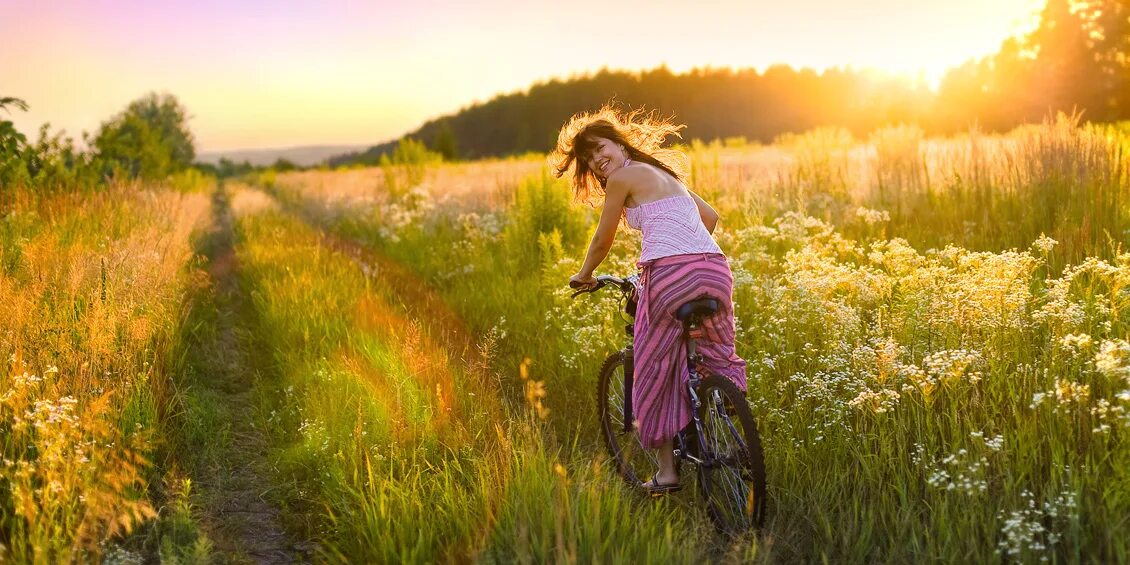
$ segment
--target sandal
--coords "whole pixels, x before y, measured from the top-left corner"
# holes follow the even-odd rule
[[[677,492],[682,489],[682,485],[677,481],[673,483],[657,483],[655,475],[650,480],[641,484],[641,486],[648,495],[657,496]]]

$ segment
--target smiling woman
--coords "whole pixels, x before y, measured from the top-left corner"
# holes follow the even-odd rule
[[[655,113],[647,114],[640,109],[623,114],[610,106],[605,106],[595,112],[577,114],[559,132],[556,152],[549,157],[558,177],[571,173],[575,199],[594,206],[594,191],[598,190],[603,194],[608,176],[612,170],[622,167],[625,158],[655,166],[676,179],[684,178],[688,167],[685,155],[680,152],[660,147],[669,136],[679,137],[679,131],[685,127],[656,117]]]
[[[562,128],[553,158],[557,177],[571,172],[576,198],[592,203],[594,180],[603,198],[602,214],[580,271],[571,278],[570,287],[590,289],[598,284],[592,273],[608,255],[622,217],[631,228],[642,231],[638,304],[633,333],[635,354],[633,400],[637,418],[635,426],[641,446],[657,450],[658,473],[641,487],[655,495],[679,490],[673,450],[673,437],[691,421],[690,405],[685,392],[690,375],[687,359],[683,357],[683,322],[674,314],[689,302],[706,297],[716,300],[717,307],[703,322],[703,334],[698,348],[706,371],[727,378],[743,392],[746,387],[746,362],[735,353],[735,327],[732,304],[733,278],[727,259],[711,235],[719,219],[717,212],[682,183],[684,176],[669,163],[683,164],[686,160],[679,151],[660,148],[664,140],[684,127],[638,111],[623,113],[607,105],[593,114],[579,113]]]

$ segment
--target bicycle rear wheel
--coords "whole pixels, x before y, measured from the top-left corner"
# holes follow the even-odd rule
[[[624,427],[625,413],[625,385],[626,353],[622,351],[613,354],[606,359],[600,371],[597,395],[601,434],[610,456],[614,462],[620,475],[632,486],[639,486],[659,467],[654,451],[644,448],[639,441],[637,431],[631,424],[626,432]]]
[[[710,375],[703,379],[696,392],[702,404],[699,416],[702,422],[705,443],[702,455],[703,463],[698,466],[701,492],[706,500],[710,516],[719,530],[732,534],[740,533],[752,528],[759,528],[763,523],[766,499],[766,484],[763,453],[759,436],[745,395],[727,378],[717,375]]]

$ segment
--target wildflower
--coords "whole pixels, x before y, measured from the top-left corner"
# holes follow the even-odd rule
[[[890,221],[890,217],[889,212],[882,210],[874,210],[861,206],[856,209],[856,216],[863,219],[864,223],[868,225],[871,225]]]
[[[1086,402],[1090,395],[1090,386],[1085,384],[1077,383],[1065,380],[1057,379],[1055,383],[1055,396],[1057,401],[1061,404],[1073,402],[1081,404]]]
[[[882,389],[878,391],[866,390],[860,393],[852,400],[848,404],[853,407],[864,407],[877,414],[884,413],[894,409],[900,397],[899,393],[893,390]]]
[[[1105,375],[1112,378],[1122,378],[1130,381],[1130,343],[1122,339],[1115,340],[1105,340],[1101,343],[1099,352],[1095,356],[1095,365],[1098,370]]]
[[[988,487],[986,476],[989,463],[985,455],[973,455],[967,449],[963,448],[935,462],[934,468],[927,477],[926,481],[929,486],[942,490],[958,492],[970,495],[986,492]]]
[[[1098,423],[1097,426],[1092,429],[1093,433],[1108,433],[1112,428],[1112,424],[1120,424],[1124,426],[1130,427],[1130,411],[1127,406],[1121,404],[1113,403],[1105,399],[1098,399],[1093,407],[1091,407],[1090,413]],[[1123,390],[1115,398],[1122,403],[1130,402],[1130,390]]]
[[[923,360],[923,365],[928,375],[940,382],[958,380],[964,377],[971,383],[977,383],[982,376],[980,371],[970,370],[981,361],[981,353],[970,350],[959,349],[957,350],[946,350],[927,355]]]
[[[1040,237],[1035,240],[1032,244],[1033,249],[1045,254],[1049,253],[1059,242],[1041,233]]]
[[[1049,558],[1044,554],[1060,541],[1062,535],[1052,529],[1059,523],[1076,520],[1074,513],[1077,504],[1074,493],[1066,491],[1038,506],[1031,491],[1024,490],[1021,495],[1024,502],[1020,509],[1009,512],[1001,511],[999,517],[1002,521],[1001,538],[996,553],[1003,553],[1012,559],[1026,561],[1023,557],[1027,554],[1038,554],[1042,562]]]
[[[1060,340],[1060,345],[1064,348],[1076,353],[1082,350],[1090,348],[1093,343],[1092,338],[1087,334],[1070,334],[1063,336]]]
[[[547,418],[549,412],[548,408],[544,406],[543,401],[547,394],[543,381],[526,380],[525,394],[527,402],[535,411],[541,420]]]

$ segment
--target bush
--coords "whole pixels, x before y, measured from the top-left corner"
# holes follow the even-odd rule
[[[566,250],[574,249],[583,243],[589,222],[584,214],[578,214],[571,201],[571,193],[564,182],[553,178],[548,171],[543,169],[542,175],[524,180],[515,191],[512,204],[508,212],[509,218],[503,234],[508,257],[519,262],[523,268],[534,268],[542,262],[539,238],[555,231],[559,232],[561,246]]]

